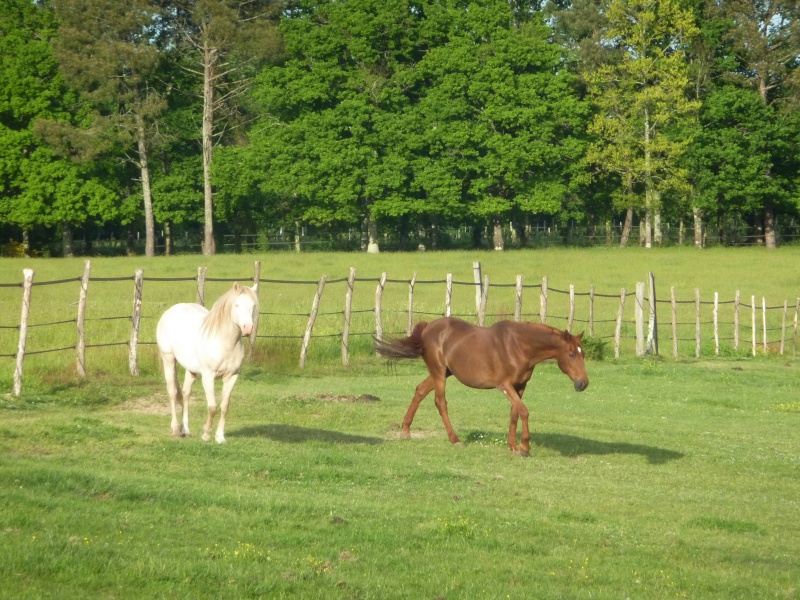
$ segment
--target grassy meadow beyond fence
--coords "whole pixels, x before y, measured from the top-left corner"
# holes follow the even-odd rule
[[[588,330],[589,290],[594,289],[592,334],[608,346],[613,345],[622,288],[628,291],[621,333],[621,354],[634,352],[634,293],[637,282],[646,282],[648,271],[655,274],[661,356],[672,356],[670,291],[675,287],[680,357],[695,356],[696,330],[695,290],[700,289],[703,355],[715,354],[711,321],[715,291],[719,299],[719,346],[730,355],[734,340],[733,299],[738,290],[742,304],[738,331],[741,353],[752,349],[751,301],[759,308],[757,340],[760,347],[765,338],[774,346],[781,340],[784,312],[781,307],[787,302],[789,336],[800,287],[800,247],[770,251],[763,249],[714,249],[673,248],[646,251],[638,248],[551,249],[501,252],[448,252],[363,254],[331,253],[195,256],[144,258],[100,258],[92,260],[86,313],[87,367],[88,373],[125,372],[130,335],[134,271],[144,269],[144,280],[139,354],[142,374],[152,374],[160,369],[154,344],[157,318],[170,304],[195,301],[198,267],[206,268],[205,302],[208,306],[236,280],[252,282],[256,260],[261,263],[261,311],[257,359],[290,367],[297,363],[319,277],[328,276],[309,350],[309,362],[340,361],[344,303],[350,266],[356,269],[348,351],[357,359],[371,356],[371,335],[375,330],[375,300],[377,283],[384,272],[388,280],[381,299],[384,332],[397,335],[407,330],[409,281],[415,274],[413,321],[428,320],[444,314],[446,275],[452,274],[452,314],[475,321],[477,308],[472,263],[479,262],[490,284],[486,310],[486,323],[513,316],[515,309],[515,278],[523,275],[522,319],[540,321],[539,295],[544,276],[549,285],[547,323],[567,328],[570,286],[574,286],[575,300],[573,331]],[[0,264],[0,387],[10,388],[17,345],[21,306],[21,287],[23,268],[35,270],[25,365],[26,377],[67,376],[75,372],[75,321],[84,259],[1,259]],[[765,333],[760,308],[767,305]],[[787,351],[794,352],[793,339],[787,339]]]
[[[513,311],[515,275],[534,287],[547,275],[550,289],[615,295],[654,272],[659,297],[693,301],[696,287],[704,300],[754,296],[770,305],[794,304],[800,293],[800,249],[596,249],[482,253],[239,255],[93,259],[87,309],[87,378],[78,378],[75,365],[75,313],[84,261],[0,259],[0,599],[192,598],[501,600],[520,597],[540,599],[800,599],[800,405],[794,353],[707,352],[695,360],[693,341],[683,342],[676,361],[663,331],[661,356],[634,357],[628,322],[623,354],[586,362],[591,386],[580,395],[552,362],[538,366],[524,396],[531,415],[531,458],[516,457],[505,447],[510,405],[497,390],[474,390],[449,380],[447,390],[451,421],[464,445],[451,446],[431,397],[421,405],[409,439],[399,439],[399,424],[426,369],[420,361],[401,362],[390,368],[371,351],[376,285],[384,271],[389,279],[382,302],[388,332],[404,330],[410,277],[416,272],[418,283],[413,304],[417,320],[442,313],[447,273],[457,282],[472,282],[474,261],[491,282],[487,322]],[[206,305],[237,280],[252,281],[254,261],[261,261],[261,336],[232,395],[224,446],[200,440],[205,404],[199,384],[190,407],[191,438],[170,437],[168,402],[152,339],[158,314],[171,303],[195,300],[197,267],[207,267]],[[19,397],[10,394],[22,289],[22,268],[36,271],[32,301],[24,386]],[[140,376],[127,372],[134,270],[144,269]],[[353,361],[342,366],[339,337],[348,268],[358,269],[353,300]],[[306,369],[298,366],[300,342],[319,277],[328,275]],[[475,287],[453,285],[452,312],[475,320]],[[618,298],[597,299],[597,338],[604,338],[608,310],[616,317]],[[568,295],[553,292],[547,321],[563,327]],[[523,315],[538,312],[538,288],[524,288]],[[586,296],[577,297],[575,330],[586,326]]]

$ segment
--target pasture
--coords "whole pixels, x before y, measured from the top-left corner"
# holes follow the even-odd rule
[[[260,341],[234,392],[223,446],[199,439],[205,403],[196,397],[190,409],[193,438],[171,438],[166,391],[152,347],[145,347],[141,377],[127,375],[124,348],[96,349],[86,381],[75,376],[73,356],[56,353],[33,356],[25,368],[33,373],[19,399],[7,394],[14,361],[1,359],[3,394],[0,398],[0,598],[512,598],[800,598],[800,406],[794,357],[731,355],[700,360],[627,357],[586,362],[591,386],[580,395],[552,362],[538,366],[524,399],[531,412],[531,458],[515,457],[506,446],[508,403],[499,392],[475,390],[448,381],[449,414],[463,446],[451,446],[431,397],[420,406],[409,440],[399,439],[399,425],[416,386],[426,373],[421,362],[399,363],[391,369],[369,352],[366,338],[363,352],[344,369],[334,344],[319,346],[306,369],[297,368],[295,342]],[[423,255],[269,255],[261,257],[263,278],[316,280],[322,272],[344,276],[352,264],[367,278],[389,273],[439,279],[445,271],[469,281],[473,259],[496,281],[513,281],[514,274],[549,275],[552,287],[597,285],[598,289],[629,288],[650,270],[667,286],[732,290],[792,299],[798,296],[797,249],[622,251],[595,249],[506,253],[427,253]],[[143,266],[152,277],[189,276],[203,263],[213,278],[246,275],[253,261],[247,256],[93,260],[96,277],[115,277]],[[0,261],[0,282],[18,281],[22,267],[36,268],[38,281],[80,275],[83,261],[5,261]],[[96,312],[106,303],[130,303],[129,287],[118,297],[90,295]],[[284,307],[309,302],[308,290],[276,301]],[[3,289],[3,308],[18,313],[18,302]],[[184,300],[194,292],[190,281],[175,294]]]

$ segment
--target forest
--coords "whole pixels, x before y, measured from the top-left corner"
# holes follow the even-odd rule
[[[241,250],[256,244],[300,248],[302,239],[328,240],[329,247],[366,250],[465,247],[498,249],[529,245],[540,232],[559,232],[563,241],[579,230],[576,243],[657,246],[669,244],[760,244],[770,249],[791,242],[798,232],[798,163],[800,159],[800,4],[793,0],[131,0],[1,0],[0,5],[0,253],[7,256],[68,256],[108,252],[146,255]]]

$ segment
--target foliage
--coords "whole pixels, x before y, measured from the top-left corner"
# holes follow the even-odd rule
[[[768,246],[774,242],[776,223],[788,224],[798,216],[796,161],[800,129],[797,96],[798,15],[795,3],[734,0],[539,0],[528,4],[495,0],[386,0],[304,0],[283,4],[271,0],[135,1],[124,5],[106,0],[7,1],[0,10],[0,227],[34,253],[30,239],[47,240],[59,234],[134,236],[144,224],[147,254],[155,253],[155,228],[203,232],[205,249],[215,251],[215,236],[263,235],[270,226],[362,227],[377,242],[377,225],[407,241],[412,237],[435,244],[443,226],[471,228],[470,243],[479,247],[485,226],[510,225],[517,239],[524,239],[529,224],[539,221],[595,227],[635,213],[649,232],[662,214],[679,223],[691,217],[738,221],[760,229]]]

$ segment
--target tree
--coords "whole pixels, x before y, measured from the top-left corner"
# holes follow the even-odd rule
[[[626,203],[629,217],[634,207],[633,199],[638,197],[645,212],[645,246],[661,242],[660,222],[661,196],[667,190],[686,191],[688,175],[678,162],[689,141],[670,136],[670,129],[680,123],[695,119],[700,102],[686,98],[689,81],[685,51],[687,40],[697,33],[691,13],[681,8],[675,0],[612,0],[608,9],[609,28],[607,41],[623,49],[622,60],[617,64],[604,64],[586,78],[597,111],[589,130],[597,137],[587,153],[586,161],[600,169],[618,174],[623,186],[616,198]]]
[[[68,110],[77,103],[75,93],[66,87],[49,43],[57,30],[53,11],[46,5],[19,0],[4,3],[0,9],[0,199],[0,222],[13,224],[21,229],[26,256],[30,254],[30,232],[37,227],[61,229],[64,255],[72,255],[72,229],[91,221],[113,219],[116,213],[112,183],[103,176],[102,163],[78,164],[53,152],[38,135],[40,120],[47,119],[66,124],[80,121],[84,115]]]
[[[564,58],[560,48],[549,41],[549,31],[537,14],[520,23],[507,5],[491,2],[470,4],[469,11],[456,4],[448,9],[449,41],[427,52],[416,71],[426,84],[417,108],[424,143],[419,154],[418,184],[436,206],[461,206],[460,212],[493,225],[493,246],[500,251],[504,248],[502,225],[516,211],[523,214],[558,215],[571,192],[571,166],[578,162],[583,150],[581,135],[587,115],[587,105],[580,101],[574,89],[575,78],[561,67]]]
[[[253,151],[260,153],[270,172],[262,185],[263,192],[288,208],[286,217],[316,224],[365,224],[365,250],[378,251],[376,221],[379,215],[402,215],[401,198],[408,194],[410,171],[404,122],[409,99],[408,70],[420,59],[428,42],[420,30],[426,18],[423,10],[402,0],[388,3],[377,0],[357,0],[347,3],[321,2],[305,7],[283,21],[282,28],[286,46],[286,61],[266,68],[260,76],[255,95],[265,114],[253,136]]]
[[[202,101],[201,139],[203,172],[204,222],[203,253],[215,254],[212,166],[214,145],[221,142],[229,126],[234,125],[237,103],[249,86],[256,65],[276,55],[280,49],[280,41],[274,19],[280,4],[275,0],[181,0],[166,3],[173,10],[167,21],[167,27],[183,54],[185,67],[197,76],[200,86]],[[228,112],[226,120],[218,118],[224,111]]]
[[[788,205],[791,201],[792,180],[797,172],[796,149],[793,138],[796,132],[777,121],[774,108],[763,104],[757,91],[728,84],[718,88],[707,97],[700,115],[701,128],[685,158],[695,181],[697,206],[707,214],[716,216],[723,221],[733,221],[737,216],[757,216],[766,204],[771,203],[775,206]]]
[[[796,69],[800,52],[800,7],[795,0],[724,0],[718,3],[719,14],[731,21],[729,32],[730,40],[738,65],[734,73],[736,78],[753,85],[765,106],[772,105],[789,95],[800,76]],[[773,198],[764,198],[763,213],[764,244],[769,248],[775,248],[777,244],[775,230],[775,211],[779,205]]]
[[[55,46],[62,70],[71,84],[94,104],[94,130],[67,128],[55,125],[43,133],[51,138],[71,137],[70,144],[74,147],[76,138],[82,137],[84,146],[94,147],[105,142],[119,144],[124,148],[133,145],[136,156],[128,156],[137,166],[140,173],[145,224],[146,256],[155,255],[155,228],[152,201],[149,148],[155,122],[166,106],[158,77],[161,54],[155,42],[159,32],[154,28],[158,16],[151,3],[144,0],[134,0],[120,4],[112,0],[54,0],[59,20],[59,33]]]

